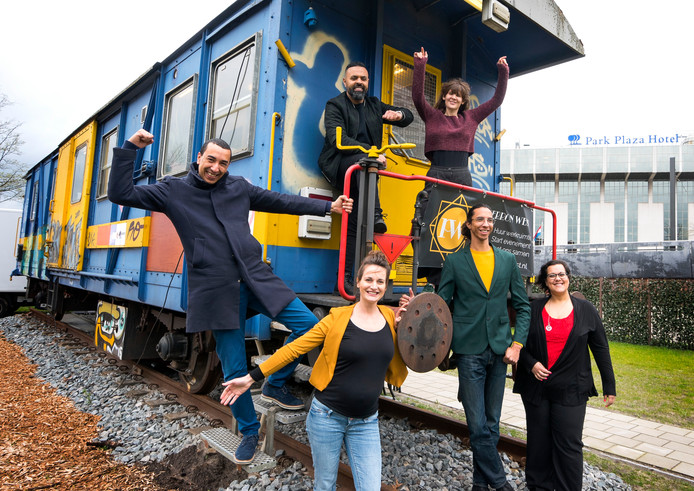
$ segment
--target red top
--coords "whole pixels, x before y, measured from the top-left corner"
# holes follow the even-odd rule
[[[547,345],[548,363],[547,369],[550,369],[559,357],[564,348],[569,335],[573,326],[574,315],[573,311],[566,317],[562,319],[556,319],[550,316],[544,308],[542,314],[545,331]]]

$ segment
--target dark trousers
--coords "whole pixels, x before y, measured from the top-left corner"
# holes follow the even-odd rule
[[[352,212],[348,216],[348,226],[346,248],[345,273],[347,277],[353,278],[356,247],[357,226],[359,210],[359,178],[362,171],[357,171],[352,173],[350,184],[350,197],[354,200]],[[339,192],[343,194],[345,176],[348,168],[367,156],[364,153],[351,155],[345,155],[341,160],[337,176]],[[375,213],[378,215],[381,211],[379,195],[377,189],[375,201]]]
[[[582,442],[582,434],[586,408],[586,404],[575,406],[566,406],[544,399],[537,405],[531,403],[523,397],[527,423],[527,446],[526,479],[529,490],[580,491],[582,486],[583,465]]]

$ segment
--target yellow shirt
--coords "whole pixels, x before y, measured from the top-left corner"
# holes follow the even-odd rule
[[[475,265],[486,288],[489,292],[493,276],[495,261],[493,248],[485,252],[477,251],[470,249]]]

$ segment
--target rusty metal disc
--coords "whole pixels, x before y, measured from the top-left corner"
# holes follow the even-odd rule
[[[409,368],[417,372],[427,372],[438,366],[449,353],[453,329],[452,317],[449,308],[439,296],[433,293],[423,293],[416,296],[409,304],[406,311],[402,313],[401,320],[398,326],[398,347],[403,360]]]

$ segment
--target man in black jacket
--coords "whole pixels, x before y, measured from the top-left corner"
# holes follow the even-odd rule
[[[376,97],[367,97],[369,81],[367,68],[360,62],[353,62],[346,67],[343,85],[346,90],[326,103],[324,116],[325,136],[325,143],[318,160],[319,167],[328,181],[341,192],[344,188],[344,180],[347,169],[366,155],[358,150],[338,150],[336,146],[336,127],[342,127],[342,145],[348,146],[357,145],[368,148],[374,145],[380,147],[382,142],[383,124],[390,124],[400,127],[407,127],[414,119],[412,112],[406,108],[396,107],[383,103]],[[354,201],[354,213],[349,216],[345,267],[346,283],[353,283],[353,271],[357,231],[358,173],[353,173],[350,185],[350,194]],[[376,195],[376,215],[373,230],[378,233],[385,233],[387,228],[382,215],[379,199]],[[385,155],[380,155],[379,159],[384,165],[386,160]]]
[[[181,178],[167,177],[154,184],[134,186],[132,180],[133,165],[137,150],[153,143],[153,135],[140,129],[120,148],[115,148],[108,189],[108,198],[115,203],[164,213],[173,223],[184,247],[188,276],[187,332],[212,331],[216,341],[216,348],[226,380],[245,375],[247,371],[244,331],[247,310],[252,310],[277,320],[293,331],[286,342],[290,342],[317,324],[317,318],[272,271],[261,257],[261,246],[252,235],[248,221],[249,210],[302,215],[323,215],[332,212],[351,211],[351,200],[341,196],[333,203],[269,191],[251,184],[243,177],[229,175],[227,171],[231,157],[230,147],[224,140],[215,139],[205,142],[186,176]],[[236,453],[237,463],[248,463],[253,459],[258,439],[259,424],[249,392],[247,399],[231,407],[243,437]],[[263,397],[287,409],[302,409],[304,403],[289,393],[284,385],[294,369],[294,364],[278,372],[263,386]]]

